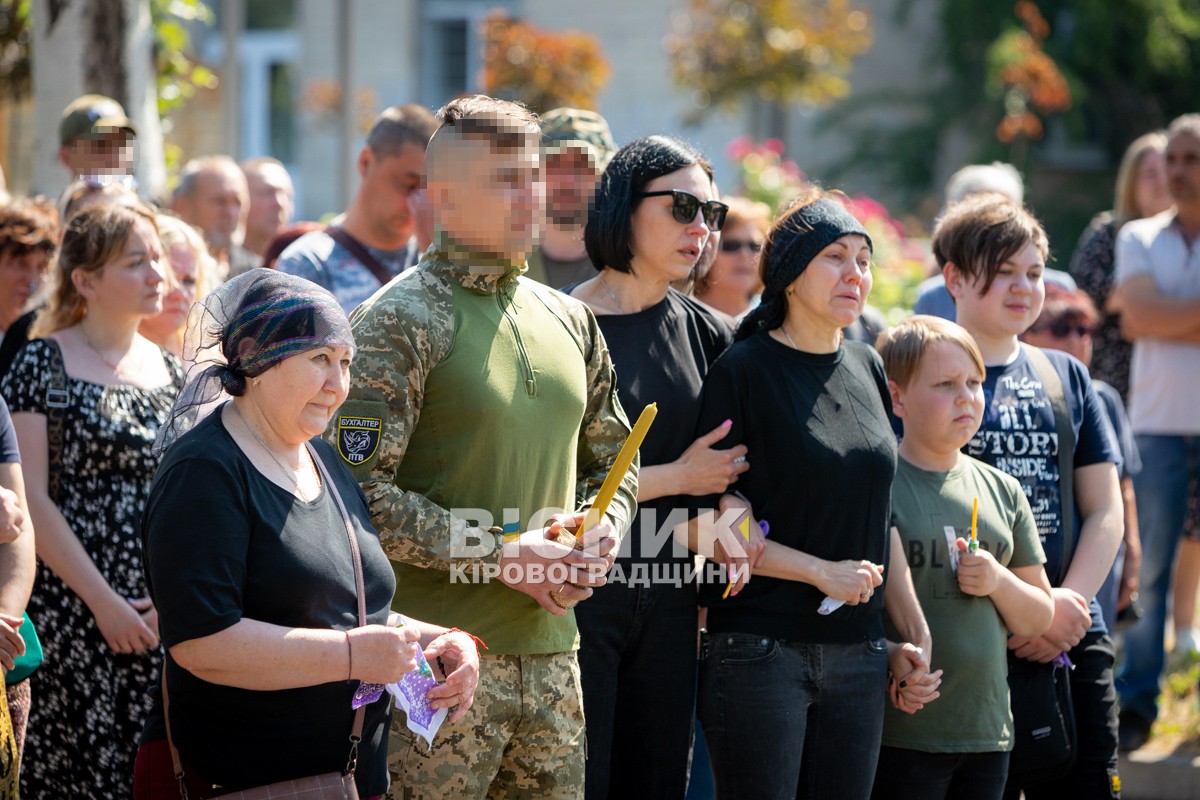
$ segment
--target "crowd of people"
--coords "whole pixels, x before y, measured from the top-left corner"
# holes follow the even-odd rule
[[[1048,269],[1051,245],[1010,165],[970,165],[949,181],[916,314],[889,329],[871,308],[873,239],[836,193],[812,187],[781,210],[719,191],[711,162],[687,142],[657,134],[619,146],[600,114],[564,107],[538,117],[520,105],[475,94],[432,111],[410,103],[378,116],[356,161],[360,181],[348,207],[326,224],[295,222],[292,181],[279,161],[206,156],[186,163],[171,196],[150,204],[131,178],[135,128],[115,100],[88,94],[63,111],[60,158],[72,181],[58,201],[16,197],[0,208],[0,487],[0,797],[203,798],[294,781],[368,797],[1119,798],[1118,752],[1141,748],[1152,732],[1171,610],[1176,649],[1191,651],[1200,564],[1200,429],[1190,407],[1200,381],[1200,114],[1132,142],[1118,172],[1114,206],[1085,230],[1066,273]],[[658,412],[628,470],[615,467],[636,419],[652,404]],[[383,689],[416,672],[432,680],[406,712]],[[418,714],[444,711],[444,721],[426,738]]]

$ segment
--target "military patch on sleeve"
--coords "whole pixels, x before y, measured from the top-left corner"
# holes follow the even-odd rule
[[[336,437],[336,448],[340,456],[352,467],[358,467],[363,465],[374,457],[378,451],[382,432],[383,420],[381,416],[352,415],[340,414],[337,421]]]

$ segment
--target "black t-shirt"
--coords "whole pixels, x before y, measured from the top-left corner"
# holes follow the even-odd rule
[[[224,427],[219,409],[169,448],[154,479],[142,526],[148,587],[157,609],[164,647],[218,633],[245,618],[290,627],[346,630],[358,625],[354,570],[344,524],[327,486],[313,502],[303,502],[262,475],[245,456]],[[173,738],[185,763],[201,776],[232,789],[344,769],[349,751],[348,739],[354,714],[350,704],[358,682],[343,681],[280,691],[255,691],[209,683],[167,660]],[[362,557],[368,625],[386,623],[395,586],[393,572],[371,524],[365,497],[326,443],[316,438],[312,443],[334,479],[353,522]],[[356,780],[361,796],[382,794],[387,788],[385,731],[390,717],[386,700],[368,706]],[[157,703],[142,740],[164,737],[161,706]]]
[[[671,463],[694,442],[702,384],[711,366],[730,343],[731,331],[708,310],[671,288],[666,298],[654,306],[633,314],[596,316],[616,369],[619,401],[631,421],[636,420],[646,405],[657,403],[659,412],[640,449],[641,467]],[[690,552],[672,539],[668,516],[675,509],[679,520],[684,522],[699,498],[692,496],[666,496],[639,503],[639,509],[622,550],[621,561],[636,563],[689,561]]]
[[[37,314],[37,309],[20,316],[5,332],[0,343],[0,379],[7,375],[19,351],[28,341],[29,330]]]
[[[757,519],[770,522],[770,539],[826,560],[864,559],[886,566],[889,546],[890,491],[896,468],[896,444],[889,420],[890,401],[881,360],[869,345],[848,341],[832,354],[812,354],[791,349],[762,332],[732,345],[714,365],[704,385],[698,431],[705,433],[727,418],[734,422],[728,436],[715,447],[746,444],[750,466],[735,486],[751,503]],[[723,585],[702,585],[701,600],[708,608],[708,627],[711,632],[743,632],[809,643],[847,643],[883,636],[881,591],[866,604],[844,606],[826,617],[816,612],[825,594],[814,585],[757,575],[737,596],[722,600]]]
[[[20,463],[21,460],[16,436],[7,402],[0,395],[0,463]]]

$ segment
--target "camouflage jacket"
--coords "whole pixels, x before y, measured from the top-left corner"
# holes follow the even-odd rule
[[[563,499],[578,509],[590,505],[631,428],[618,400],[614,369],[595,317],[582,303],[522,277],[523,268],[472,268],[455,265],[437,247],[429,249],[417,267],[387,285],[356,310],[351,317],[357,346],[349,395],[326,435],[361,484],[386,553],[396,562],[443,570],[469,563],[499,564],[501,536],[450,512],[456,498],[443,498],[443,505],[398,479],[407,452],[422,423],[430,377],[451,353],[466,348],[457,338],[461,310],[455,303],[472,302],[471,296],[493,296],[502,308],[505,303],[548,310],[570,336],[583,363],[577,371],[587,382],[574,390],[586,400],[574,448],[574,496]],[[636,510],[637,464],[636,460],[607,512],[620,532],[626,530]],[[490,417],[485,398],[454,424],[486,427]],[[480,480],[510,481],[515,489],[527,474],[495,476],[490,465],[479,465]],[[547,365],[525,365],[528,374],[513,370],[530,388]],[[513,323],[521,357],[526,356],[517,322]],[[499,341],[502,331],[483,332]],[[462,543],[475,544],[465,557]]]

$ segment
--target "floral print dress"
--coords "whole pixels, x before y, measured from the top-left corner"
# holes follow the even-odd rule
[[[45,662],[32,677],[32,703],[21,775],[22,798],[128,798],[131,792],[134,760],[142,724],[150,705],[147,688],[157,681],[162,650],[133,655],[115,654],[107,645],[87,605],[40,561],[28,612],[37,627],[44,651]],[[126,598],[147,597],[140,541],[141,516],[158,459],[151,452],[158,429],[166,419],[184,380],[181,365],[163,350],[172,378],[170,384],[150,390],[128,385],[101,385],[65,376],[66,406],[62,413],[62,450],[55,504],[109,585]],[[47,413],[47,390],[63,389],[51,365],[59,345],[50,339],[30,341],[19,354],[2,387],[12,412]]]

